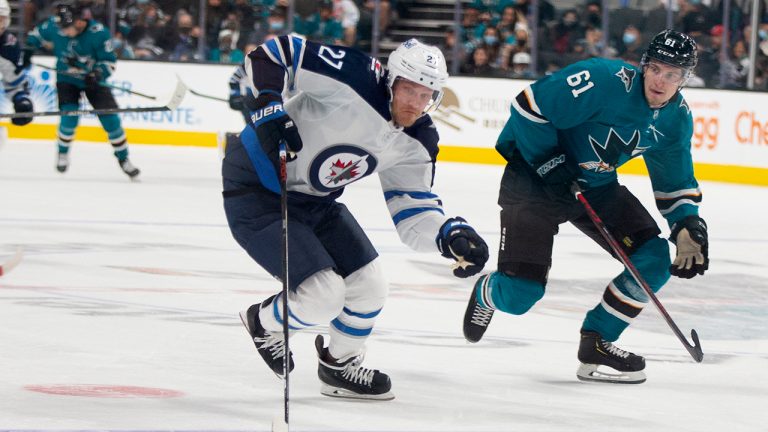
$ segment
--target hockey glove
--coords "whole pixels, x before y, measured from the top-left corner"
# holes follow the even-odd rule
[[[29,97],[26,93],[17,93],[13,99],[14,110],[16,113],[20,113],[33,112],[33,106],[32,102]],[[11,120],[13,124],[19,126],[23,126],[32,122],[33,118],[31,117],[18,117]]]
[[[707,226],[704,220],[697,216],[689,216],[673,224],[670,239],[677,247],[676,257],[670,267],[670,273],[675,276],[688,279],[692,278],[697,275],[703,275],[708,268],[709,263],[708,252],[708,241]]]
[[[489,252],[486,243],[466,221],[461,216],[449,219],[441,226],[436,241],[439,250],[444,257],[458,261],[453,268],[453,272],[455,276],[462,278],[470,277],[480,272],[483,268],[489,257]]]
[[[244,107],[243,100],[243,96],[238,94],[231,94],[228,101],[229,103],[229,107],[233,110],[238,111],[242,111]]]
[[[280,141],[284,140],[291,157],[303,148],[303,143],[296,126],[294,122],[283,108],[282,99],[278,94],[272,93],[265,93],[258,97],[254,105],[256,109],[252,116],[258,138],[264,151],[272,161],[278,160],[278,150]]]
[[[102,77],[101,70],[95,69],[85,75],[84,80],[85,85],[87,89],[94,90],[99,87]]]
[[[571,185],[578,175],[578,171],[573,167],[567,157],[564,153],[559,153],[547,158],[541,162],[536,164],[532,164],[532,168],[544,184],[544,190],[551,200],[564,200],[571,201],[575,198],[571,192]]]

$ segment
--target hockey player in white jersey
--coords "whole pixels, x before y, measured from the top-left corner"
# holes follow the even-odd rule
[[[16,36],[7,30],[10,20],[10,7],[7,0],[0,0],[0,73],[6,98],[11,102],[16,113],[33,112],[33,105],[28,92],[28,85],[27,72],[29,63],[24,61],[24,54]],[[14,125],[22,126],[32,122],[32,117],[18,117],[11,120]]]
[[[480,272],[488,258],[487,244],[463,218],[445,216],[440,198],[431,191],[438,148],[438,134],[427,112],[439,104],[448,75],[442,51],[411,38],[390,55],[386,71],[377,60],[351,48],[321,45],[288,35],[268,41],[249,54],[244,64],[258,98],[251,126],[244,129],[238,142],[228,146],[223,163],[224,207],[233,236],[255,261],[277,278],[281,278],[281,233],[280,188],[277,175],[278,143],[283,139],[292,155],[287,165],[289,229],[289,324],[291,332],[329,322],[330,344],[325,348],[322,335],[316,339],[323,395],[368,399],[393,399],[389,377],[384,373],[361,366],[364,345],[383,306],[389,288],[377,252],[349,210],[336,200],[350,183],[377,172],[386,202],[401,241],[417,251],[436,252],[459,263],[452,272],[459,277],[468,277]],[[283,376],[283,355],[289,355],[289,371],[294,367],[290,352],[286,353],[282,332],[282,294],[276,294],[240,313],[241,317],[261,356],[277,376]]]

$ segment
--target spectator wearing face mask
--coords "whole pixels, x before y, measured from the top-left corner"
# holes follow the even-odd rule
[[[564,12],[558,23],[553,26],[550,35],[550,44],[558,54],[563,54],[572,52],[576,41],[584,37],[584,27],[580,24],[578,14],[575,9],[570,9]]]
[[[620,42],[617,44],[618,48],[619,57],[626,61],[639,61],[646,47],[646,43],[643,41],[642,34],[637,27],[631,24],[625,28]]]
[[[218,39],[218,46],[210,51],[209,60],[211,61],[223,63],[233,63],[238,64],[243,62],[244,58],[244,52],[236,48],[237,44],[237,40],[234,39],[234,32],[229,29],[224,29],[219,32]]]

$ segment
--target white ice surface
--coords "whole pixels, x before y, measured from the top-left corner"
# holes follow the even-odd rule
[[[143,170],[141,183],[130,183],[120,171],[108,145],[76,143],[72,150],[72,166],[65,176],[55,172],[53,142],[9,142],[0,151],[0,261],[7,259],[21,245],[26,257],[14,271],[0,278],[0,430],[269,430],[272,417],[282,413],[283,385],[264,365],[239,322],[237,312],[281,288],[231,238],[222,209],[218,154],[214,149],[132,146],[132,161]],[[701,214],[709,222],[712,264],[706,276],[686,281],[674,279],[660,293],[661,300],[686,336],[693,327],[699,332],[705,354],[704,362],[696,365],[651,305],[619,340],[619,346],[646,356],[648,381],[637,386],[588,384],[576,380],[578,332],[584,313],[598,302],[606,284],[622,267],[572,227],[564,225],[557,239],[547,295],[524,317],[496,314],[484,341],[470,346],[461,335],[461,321],[473,280],[454,279],[444,257],[413,252],[400,243],[385,207],[376,176],[349,186],[343,198],[380,251],[391,281],[391,293],[367,347],[366,365],[389,373],[397,399],[389,402],[349,402],[320,395],[313,341],[316,332],[306,332],[291,339],[297,365],[291,380],[291,430],[302,431],[768,431],[768,235],[765,216],[768,189],[703,182],[704,198]],[[442,196],[448,214],[465,216],[495,249],[499,241],[496,199],[502,167],[440,163],[434,190]],[[30,386],[83,385],[155,387],[182,393],[170,398],[65,396],[32,392]],[[656,215],[647,178],[626,176],[622,179]]]

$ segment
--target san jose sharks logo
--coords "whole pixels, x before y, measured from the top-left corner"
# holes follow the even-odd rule
[[[346,144],[338,144],[325,149],[316,156],[310,165],[310,182],[315,189],[324,192],[331,192],[341,188],[374,172],[377,165],[375,157],[361,148]]]
[[[613,172],[619,163],[622,155],[628,156],[627,160],[643,152],[650,147],[639,147],[641,135],[639,131],[635,130],[630,139],[626,141],[611,127],[604,143],[600,143],[590,135],[588,137],[590,143],[599,160],[580,163],[580,167],[586,170],[598,172]]]
[[[614,75],[620,78],[624,85],[627,93],[629,93],[632,87],[634,78],[636,74],[635,70],[622,66],[622,68]]]

